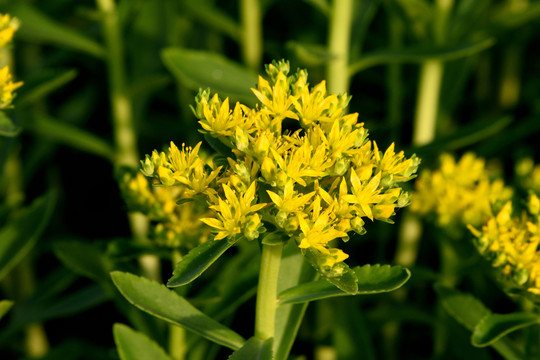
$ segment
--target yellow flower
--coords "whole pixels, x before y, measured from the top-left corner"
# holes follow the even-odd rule
[[[408,194],[401,190],[400,183],[414,177],[419,161],[416,157],[406,158],[403,152],[395,152],[393,143],[385,152],[380,152],[376,143],[368,140],[368,132],[358,120],[358,113],[346,114],[345,110],[350,99],[347,95],[327,95],[325,81],[310,89],[307,80],[307,71],[300,70],[289,76],[289,63],[282,61],[272,63],[265,68],[269,79],[259,77],[257,89],[252,89],[260,104],[252,109],[237,103],[232,111],[228,99],[221,101],[217,95],[210,96],[209,91],[199,91],[193,109],[204,131],[227,148],[209,161],[202,161],[197,154],[201,147],[177,149],[172,143],[168,153],[155,152],[142,163],[143,173],[166,187],[184,187],[183,195],[205,199],[213,213],[200,219],[214,230],[216,240],[227,238],[233,242],[241,236],[255,240],[264,229],[265,223],[295,240],[312,263],[327,276],[338,276],[345,271],[346,265],[341,263],[349,256],[340,250],[329,243],[337,239],[347,240],[349,231],[365,234],[364,219],[389,221],[396,208],[408,205]],[[297,120],[289,123],[282,125],[286,118]]]
[[[265,207],[266,203],[252,204],[256,194],[256,182],[253,182],[243,195],[235,193],[227,184],[223,184],[223,188],[225,200],[220,197],[218,199],[218,203],[209,207],[217,212],[217,218],[202,218],[201,221],[218,230],[214,240],[222,239],[228,237],[234,237],[243,233],[250,241],[258,237],[258,233],[254,229],[258,229],[260,225],[260,217],[253,217],[255,213]]]
[[[284,73],[280,72],[276,75],[275,83],[272,87],[269,82],[260,76],[259,77],[257,89],[252,89],[253,92],[259,100],[264,106],[261,112],[280,118],[287,118],[298,119],[298,117],[293,111],[289,110],[293,103],[293,96],[289,95],[289,88],[287,78]]]
[[[250,112],[244,105],[237,103],[236,104],[233,111],[230,110],[228,97],[221,103],[216,93],[208,104],[202,104],[202,110],[204,117],[199,122],[204,130],[217,136],[235,137],[236,133],[236,129],[249,129],[250,124],[245,114]]]
[[[15,32],[19,28],[19,23],[18,19],[12,17],[8,14],[0,14],[0,48],[5,47],[12,39]]]
[[[298,98],[292,97],[290,98],[299,116],[301,124],[304,126],[308,126],[315,122],[323,122],[332,120],[328,117],[330,106],[337,104],[338,100],[337,96],[335,95],[326,96],[326,88],[325,81],[323,81],[315,86],[311,92],[304,86]]]
[[[299,247],[303,249],[312,248],[326,255],[330,254],[329,248],[328,250],[326,246],[332,240],[342,237],[347,237],[347,233],[336,229],[333,225],[335,218],[331,207],[323,210],[321,206],[321,200],[319,196],[316,196],[313,202],[311,212],[307,214],[298,214],[299,226],[301,230],[301,234],[299,238],[300,242]]]
[[[0,109],[4,109],[9,108],[13,100],[14,96],[14,91],[18,88],[24,84],[22,82],[18,82],[14,83],[12,80],[12,76],[10,73],[9,67],[5,66],[4,68],[0,69]]]
[[[540,296],[540,217],[530,210],[535,209],[538,202],[536,195],[530,195],[529,200],[529,214],[524,213],[519,217],[513,217],[513,204],[509,201],[479,230],[471,226],[468,227],[476,238],[475,243],[480,253],[490,261],[492,266],[500,270],[500,279],[505,287],[512,292],[521,291],[526,295]],[[540,302],[540,298],[535,298],[536,302]]]
[[[491,213],[492,204],[509,200],[512,195],[512,190],[504,185],[502,179],[493,179],[494,171],[486,167],[484,160],[471,153],[466,153],[458,162],[449,154],[440,155],[440,168],[433,171],[426,170],[421,173],[415,184],[416,189],[411,206],[411,210],[423,215],[433,212],[437,215],[437,221],[440,225],[449,227],[453,224],[460,223],[464,225],[470,224],[474,226],[479,226],[486,222]]]

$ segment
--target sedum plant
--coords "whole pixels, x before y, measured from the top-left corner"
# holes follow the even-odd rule
[[[199,91],[193,111],[198,118],[206,140],[216,152],[212,157],[201,156],[202,142],[193,147],[171,143],[167,151],[155,151],[142,161],[141,173],[127,182],[128,203],[161,220],[155,227],[167,228],[172,234],[186,216],[200,216],[200,234],[212,233],[201,237],[201,244],[186,255],[177,265],[167,285],[173,287],[185,285],[196,278],[230,247],[239,242],[260,242],[261,256],[257,295],[254,338],[243,345],[243,341],[215,341],[239,351],[240,356],[254,347],[267,357],[285,358],[294,339],[279,340],[288,342],[288,347],[272,341],[276,336],[276,312],[278,304],[303,303],[325,297],[389,291],[401,286],[409,277],[408,269],[380,265],[351,268],[344,261],[350,256],[338,247],[340,241],[348,241],[353,234],[366,234],[366,223],[377,220],[391,222],[396,210],[409,204],[411,196],[400,186],[415,176],[419,161],[416,156],[406,157],[403,152],[396,152],[393,144],[381,152],[376,142],[369,140],[367,129],[359,122],[357,113],[347,114],[348,95],[327,94],[324,81],[313,87],[309,86],[306,70],[290,74],[288,62],[280,61],[266,66],[267,78],[259,77],[257,88],[252,90],[260,103],[252,108],[239,103],[232,106],[228,98],[223,99],[207,90]],[[319,279],[287,289],[278,296],[278,278],[283,247],[291,241],[317,272]],[[147,280],[134,278],[128,274],[115,272],[113,278],[123,295],[140,308],[156,315],[146,298],[142,299],[134,284],[150,286]],[[212,339],[206,330],[195,329],[199,334]],[[150,189],[142,174],[149,179],[154,187]],[[194,329],[179,320],[177,324]],[[176,304],[161,304],[175,308]]]
[[[530,335],[525,335],[524,352],[515,342],[503,336],[522,327],[532,335],[536,330],[530,326],[540,323],[536,310],[540,293],[539,262],[539,225],[540,203],[535,185],[537,169],[530,159],[520,162],[516,168],[518,184],[529,192],[526,209],[518,215],[513,198],[518,191],[506,185],[498,173],[485,165],[485,160],[472,153],[466,153],[458,161],[450,154],[440,155],[440,168],[430,171],[425,169],[418,177],[412,210],[423,216],[433,215],[439,227],[464,237],[456,228],[469,228],[468,237],[473,236],[472,243],[491,268],[493,275],[502,289],[517,302],[521,310],[503,314],[494,314],[472,295],[458,292],[447,285],[457,286],[456,281],[444,284],[444,279],[456,275],[448,273],[447,262],[452,262],[451,253],[443,251],[441,255],[443,277],[441,283],[435,286],[440,300],[446,309],[454,318],[472,331],[471,341],[474,346],[481,347],[491,345],[506,359],[523,359],[535,341]],[[457,273],[459,268],[455,267],[449,270]]]

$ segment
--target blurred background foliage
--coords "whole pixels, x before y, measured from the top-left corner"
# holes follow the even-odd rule
[[[9,61],[15,80],[24,82],[8,114],[11,121],[0,137],[0,250],[1,299],[10,299],[0,309],[10,309],[0,322],[0,356],[4,358],[116,359],[111,324],[127,320],[159,339],[164,326],[126,309],[129,305],[117,295],[107,273],[116,269],[139,272],[136,257],[145,252],[168,259],[167,249],[153,247],[144,240],[145,222],[134,215],[129,216],[118,185],[120,165],[138,167],[138,158],[173,141],[193,145],[202,138],[189,106],[201,86],[252,105],[256,100],[250,91],[265,65],[275,59],[289,59],[292,68],[307,68],[312,86],[326,79],[330,91],[352,94],[349,110],[358,113],[372,137],[384,148],[393,143],[422,158],[422,167],[433,167],[440,153],[472,151],[499,164],[510,185],[515,164],[525,156],[539,160],[540,106],[540,51],[533,45],[540,42],[540,1],[528,0],[332,0],[245,0],[233,1],[191,0],[49,1],[2,0],[0,10],[21,20],[12,46],[3,56]],[[488,359],[501,357],[494,349],[471,347],[470,331],[448,316],[441,331],[441,306],[437,298],[451,296],[432,287],[440,278],[439,249],[440,230],[425,222],[414,261],[398,259],[397,232],[404,227],[372,223],[367,235],[345,244],[353,264],[402,262],[411,267],[412,279],[397,296],[384,295],[322,302],[309,308],[292,355],[324,360],[329,347],[336,346],[338,359],[414,359],[419,358]],[[456,287],[474,294],[495,312],[508,312],[519,308],[491,281],[487,267],[472,253],[466,255]],[[252,319],[237,316],[232,326],[250,331]],[[254,306],[249,300],[234,307],[241,314]],[[165,260],[162,271],[164,280],[170,275],[171,264]],[[240,291],[253,295],[253,283]],[[218,267],[206,281],[224,271]],[[27,339],[39,339],[33,348]],[[406,216],[396,216],[398,226]],[[213,350],[218,359],[227,356]]]

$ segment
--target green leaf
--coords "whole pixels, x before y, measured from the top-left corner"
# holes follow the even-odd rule
[[[60,143],[94,155],[100,156],[112,161],[115,154],[114,148],[106,141],[90,133],[69,124],[44,116],[37,116],[32,122],[28,124],[28,129],[39,135]]]
[[[10,310],[14,303],[13,301],[7,300],[1,300],[0,303],[0,319]]]
[[[87,243],[80,241],[61,241],[53,244],[53,249],[55,254],[62,262],[66,266],[78,274],[95,280],[101,284],[105,284],[110,283],[109,270],[110,272],[110,265],[100,250],[95,244]]]
[[[227,360],[273,360],[272,349],[272,338],[265,340],[260,339],[256,337],[252,337],[248,339],[242,348],[234,352]]]
[[[274,231],[266,234],[262,237],[261,243],[265,245],[282,245],[287,242],[290,238],[286,233],[279,231]]]
[[[347,264],[343,262],[337,264],[333,267],[329,269],[327,267],[321,266],[321,263],[325,261],[324,256],[319,252],[310,248],[302,249],[302,253],[305,257],[317,271],[322,276],[329,282],[346,293],[352,294],[357,293],[358,287],[356,275],[353,270],[349,268]]]
[[[484,306],[477,298],[470,294],[462,293],[458,291],[436,283],[434,287],[443,306],[452,317],[466,328],[473,331],[483,318],[491,315],[491,311]],[[520,360],[524,358],[524,355],[520,349],[506,338],[502,338],[491,345],[507,360]]]
[[[167,281],[167,286],[174,287],[185,285],[191,282],[201,275],[210,266],[229,248],[234,244],[225,239],[222,239],[217,241],[211,240],[208,241],[191,250],[179,263],[177,263],[173,272],[173,276]]]
[[[56,197],[56,192],[50,190],[48,193],[35,200],[30,206],[25,209],[15,218],[0,230],[0,280],[30,251],[45,228],[52,214],[54,208]]]
[[[353,293],[346,292],[337,288],[325,280],[320,280],[302,284],[288,289],[279,294],[278,300],[280,304],[288,304],[305,302],[340,296],[367,294],[372,294],[392,291],[400,287],[407,282],[410,277],[409,270],[400,266],[378,265],[365,265],[361,267],[357,267],[353,269],[355,274],[358,279],[358,289]]]
[[[497,119],[490,119],[478,121],[461,127],[454,133],[444,137],[438,138],[434,141],[428,144],[419,147],[415,147],[406,151],[409,152],[415,153],[421,157],[425,154],[429,156],[439,152],[448,151],[455,151],[465,147],[473,145],[501,133],[506,128],[512,123],[512,118],[507,116]]]
[[[163,50],[161,54],[163,62],[169,70],[183,85],[194,90],[202,88],[209,88],[223,96],[229,96],[239,100],[251,103],[255,103],[255,98],[250,89],[256,85],[257,81],[257,76],[249,70],[243,66],[233,62],[218,54],[209,52],[191,50],[174,47],[170,47]]]
[[[453,317],[466,328],[473,331],[476,326],[484,317],[489,315],[492,312],[484,306],[477,298],[472,295],[461,293],[453,289],[436,284],[435,289],[444,307],[452,317]]]
[[[335,57],[329,52],[328,47],[316,44],[306,44],[298,42],[293,41],[289,41],[286,45],[288,49],[290,49],[301,62],[307,65],[311,65],[315,66],[324,64]]]
[[[113,327],[114,338],[118,353],[121,360],[170,360],[170,358],[161,347],[145,335],[132,329],[124,324],[116,323]]]
[[[239,42],[242,29],[227,13],[212,5],[206,2],[202,2],[197,0],[188,0],[183,2],[185,9],[197,20],[209,27],[217,30],[227,35],[233,39]]]
[[[113,281],[124,297],[131,303],[140,309],[156,317],[177,325],[181,326],[198,334],[216,343],[230,348],[236,350],[242,347],[245,341],[240,335],[209,317],[191,305],[188,301],[171,290],[162,285],[147,279],[128,273],[117,271],[113,271],[111,275]]]
[[[494,39],[488,38],[489,39],[480,40],[472,43],[452,46],[436,47],[405,48],[398,50],[383,50],[364,55],[360,60],[354,63],[349,66],[349,74],[351,76],[372,66],[395,63],[420,63],[429,60],[434,60],[447,61],[454,60],[474,55],[494,45]]]
[[[21,25],[17,33],[17,37],[23,38],[33,42],[38,41],[48,43],[52,43],[79,51],[98,57],[105,57],[105,50],[101,45],[72,29],[49,17],[28,3],[23,1],[15,1],[9,8],[9,13],[21,21]]]
[[[0,111],[0,136],[5,136],[12,137],[16,136],[20,133],[21,129],[21,127],[14,122],[10,117],[8,117],[4,111]]]
[[[20,89],[15,100],[15,106],[18,107],[42,99],[48,95],[66,84],[72,80],[77,76],[77,70],[73,69],[69,70],[53,70],[41,71],[33,78],[29,79],[25,79],[24,86],[20,88]]]
[[[399,266],[381,265],[377,264],[375,265],[366,265],[359,267],[355,267],[354,270],[358,278],[358,294],[371,294],[393,291],[404,285],[409,279],[411,275],[409,269]]]
[[[69,292],[52,299],[40,299],[39,294],[18,305],[16,310],[13,314],[10,324],[4,331],[3,336],[16,333],[20,331],[25,327],[30,324],[74,315],[99,305],[111,298],[97,285],[94,284],[79,290]]]
[[[536,324],[540,323],[540,316],[534,313],[518,312],[517,313],[503,314],[490,314],[483,318],[475,327],[472,337],[472,343],[474,346],[481,347],[487,346],[492,344],[507,334],[513,331]]]

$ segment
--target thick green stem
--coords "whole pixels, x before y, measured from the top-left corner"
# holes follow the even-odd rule
[[[258,287],[256,305],[255,336],[265,340],[274,337],[275,331],[275,327],[277,300],[277,293],[278,277],[283,245],[267,245],[263,244]]]
[[[138,167],[140,157],[137,148],[136,133],[133,122],[132,103],[127,91],[123,44],[119,20],[114,0],[96,0],[97,5],[103,16],[103,34],[107,52],[106,58],[108,70],[110,103],[111,102],[113,129],[116,149],[115,166],[123,166]],[[133,236],[138,241],[146,241],[148,222],[147,218],[141,214],[131,213],[128,217]],[[140,265],[145,276],[160,281],[159,259],[154,256],[146,255],[140,259]]]
[[[242,54],[244,62],[247,66],[254,70],[259,70],[262,59],[262,18],[259,0],[241,0],[240,9],[240,14],[242,26],[241,45],[242,43]]]
[[[429,143],[435,138],[436,124],[438,109],[440,92],[440,88],[443,72],[443,65],[441,61],[437,60],[428,60],[422,64],[420,74],[418,96],[414,128],[412,141],[414,145],[423,145]]]
[[[169,324],[169,351],[171,358],[177,360],[181,360],[185,359],[185,355],[187,351],[187,348],[185,339],[186,333],[185,329],[177,325]],[[182,261],[182,256],[180,252],[176,250],[172,252],[172,267],[174,268],[178,262]]]
[[[334,0],[333,2],[330,21],[328,50],[332,57],[328,64],[327,70],[328,92],[334,94],[338,94],[348,92],[349,88],[349,72],[348,70],[349,60],[350,37],[352,22],[353,4],[353,0]]]

